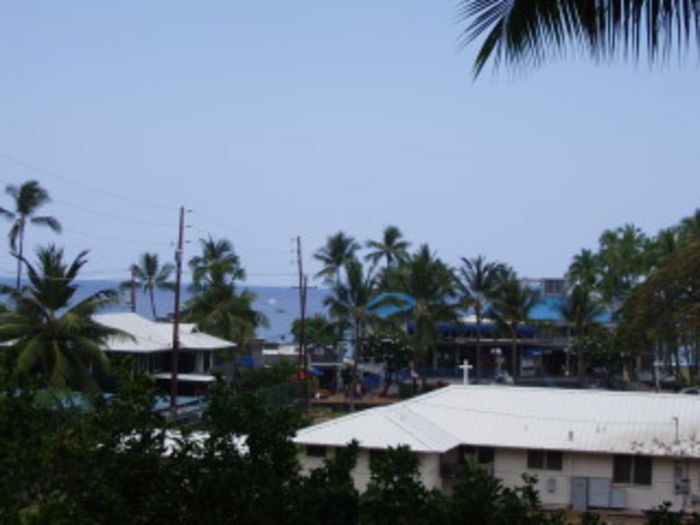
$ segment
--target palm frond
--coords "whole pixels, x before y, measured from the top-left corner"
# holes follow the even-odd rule
[[[38,217],[34,217],[29,220],[33,224],[39,225],[46,226],[56,233],[61,233],[62,227],[60,223],[56,218],[49,216],[42,216]]]
[[[597,60],[621,57],[631,57],[636,60],[643,54],[651,61],[666,60],[673,50],[683,53],[687,52],[688,44],[697,43],[700,29],[700,4],[694,1],[682,0],[599,0],[595,2],[587,0],[460,0],[458,10],[458,19],[467,26],[462,35],[463,46],[483,37],[474,64],[474,72],[477,76],[490,59],[496,66],[502,61],[510,65],[534,66],[551,57],[574,51],[582,50]]]

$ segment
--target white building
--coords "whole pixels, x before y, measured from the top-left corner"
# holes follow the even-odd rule
[[[173,324],[166,322],[156,322],[134,313],[109,313],[94,315],[95,321],[105,326],[119,330],[131,336],[130,338],[120,337],[111,337],[107,340],[105,352],[116,354],[128,354],[133,356],[135,370],[151,373],[157,380],[171,381],[171,362],[173,335]],[[179,330],[178,382],[185,391],[198,391],[197,385],[204,386],[215,379],[211,372],[215,364],[215,353],[221,350],[234,349],[235,343],[197,331],[194,324],[180,323]]]
[[[369,457],[375,451],[406,444],[419,455],[422,480],[427,487],[449,491],[454,480],[455,467],[466,453],[474,454],[487,469],[510,486],[521,485],[523,472],[538,476],[537,488],[545,507],[580,510],[606,508],[642,511],[670,500],[675,509],[700,510],[700,397],[685,395],[476,385],[447,387],[392,405],[360,412],[300,430],[294,440],[301,446],[301,461],[305,468],[314,468],[354,438],[360,443],[361,453],[354,474],[356,486],[362,490],[369,480]]]

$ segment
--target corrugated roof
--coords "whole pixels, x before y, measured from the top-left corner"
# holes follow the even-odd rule
[[[107,351],[146,353],[172,350],[173,323],[155,322],[134,313],[108,313],[94,315],[95,321],[103,325],[114,328],[131,335],[133,339],[118,337],[110,337],[107,342]],[[233,347],[235,343],[197,331],[194,324],[184,323],[180,325],[180,348],[195,350],[213,350]]]
[[[295,439],[296,443],[341,446],[356,438],[366,448],[386,448],[390,446],[409,445],[414,451],[431,452],[444,452],[461,444],[514,448],[543,449],[614,453],[636,453],[700,457],[700,441],[696,433],[700,427],[700,398],[686,395],[499,386],[451,386],[392,405],[364,411],[300,430]]]

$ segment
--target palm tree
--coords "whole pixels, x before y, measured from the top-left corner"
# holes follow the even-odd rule
[[[61,233],[61,225],[56,218],[49,216],[35,216],[36,210],[51,201],[48,192],[40,186],[38,182],[33,179],[19,186],[7,185],[5,191],[14,201],[14,212],[0,207],[0,214],[13,222],[8,234],[11,250],[17,254],[17,275],[16,288],[20,289],[21,275],[23,262],[25,231],[27,223],[48,227],[56,233]]]
[[[316,275],[316,277],[323,277],[326,284],[337,285],[341,282],[340,271],[348,261],[354,259],[356,251],[361,247],[351,236],[347,236],[344,232],[340,231],[335,234],[328,237],[324,246],[315,252],[314,258],[322,263],[323,267]]]
[[[586,249],[582,249],[580,253],[574,256],[566,275],[566,280],[570,286],[582,286],[590,290],[595,289],[599,281],[600,275],[600,263],[598,257],[590,250]]]
[[[612,230],[605,230],[599,240],[600,249],[597,256],[600,264],[600,281],[598,285],[603,299],[610,304],[615,311],[622,303],[626,294],[633,288],[648,271],[649,262],[646,256],[647,237],[639,228],[631,224]]]
[[[461,21],[467,24],[463,34],[465,45],[484,35],[474,63],[474,71],[477,76],[490,59],[496,64],[502,61],[509,65],[536,65],[553,56],[560,56],[568,51],[584,50],[597,60],[609,58],[630,57],[637,59],[642,49],[650,61],[665,60],[674,49],[680,53],[687,52],[688,44],[699,44],[698,31],[700,27],[700,5],[696,2],[645,0],[602,0],[594,2],[571,0],[459,0],[459,14]]]
[[[341,319],[351,319],[354,333],[354,343],[355,349],[353,363],[353,369],[351,385],[351,401],[350,410],[354,411],[354,402],[357,380],[357,363],[362,357],[365,332],[368,323],[375,317],[367,311],[367,307],[375,296],[377,291],[377,282],[373,275],[372,269],[365,271],[361,262],[355,259],[345,262],[345,268],[347,276],[347,283],[339,283],[333,288],[332,293],[324,300],[324,304],[328,307],[332,316]]]
[[[40,248],[37,253],[38,264],[36,268],[25,259],[20,259],[27,269],[29,284],[20,291],[5,287],[2,292],[9,293],[15,307],[14,311],[0,313],[0,340],[9,343],[16,355],[15,374],[20,375],[37,374],[47,386],[69,387],[95,391],[96,385],[90,374],[90,370],[107,370],[109,362],[102,348],[106,339],[111,336],[125,335],[118,331],[96,323],[91,316],[100,308],[117,300],[117,293],[113,290],[101,290],[74,304],[71,301],[77,289],[74,281],[79,271],[86,263],[87,251],[81,252],[69,266],[63,261],[64,251],[50,244],[47,248]]]
[[[146,253],[141,254],[138,264],[132,264],[130,270],[132,277],[139,283],[143,290],[144,294],[148,294],[151,306],[153,318],[157,319],[154,293],[156,288],[161,289],[172,289],[173,285],[169,279],[175,268],[171,262],[160,266],[159,261],[159,256],[155,253]],[[130,286],[131,282],[123,282],[122,287]]]
[[[511,338],[511,350],[512,370],[513,378],[517,377],[518,362],[517,347],[517,327],[529,319],[532,311],[539,300],[539,293],[521,283],[513,271],[509,270],[500,273],[499,282],[496,286],[488,311],[487,315],[493,318],[510,332]]]
[[[208,288],[194,295],[186,304],[186,312],[182,320],[196,323],[198,328],[202,331],[237,343],[238,348],[243,348],[254,339],[256,329],[261,326],[267,326],[267,318],[260,312],[253,308],[253,304],[257,297],[254,293],[247,290],[238,293],[231,284]]]
[[[192,289],[194,294],[186,305],[185,319],[196,323],[200,330],[235,342],[242,348],[255,337],[255,331],[258,326],[267,326],[267,318],[252,307],[257,295],[246,290],[239,293],[236,288],[236,281],[245,279],[245,272],[231,242],[225,239],[215,240],[211,237],[207,239],[199,239],[202,253],[189,260],[193,281]]]
[[[479,377],[481,356],[481,332],[484,310],[498,283],[499,273],[504,270],[503,265],[492,262],[487,262],[482,255],[472,259],[462,258],[462,265],[458,270],[456,283],[461,296],[460,305],[467,308],[473,308],[476,318],[476,350],[475,369],[476,377]]]
[[[408,256],[407,250],[410,245],[409,242],[402,240],[403,235],[398,227],[390,225],[385,228],[383,232],[383,237],[381,241],[376,241],[368,240],[365,246],[373,250],[364,257],[376,265],[381,259],[385,259],[386,269],[390,268],[392,264],[405,262]]]
[[[603,309],[601,303],[596,298],[591,290],[582,285],[576,285],[570,288],[564,303],[560,306],[560,311],[564,320],[567,324],[571,331],[574,339],[586,334],[596,323],[596,317],[603,313]],[[585,361],[585,355],[583,355],[583,348],[579,346],[579,352],[577,364],[578,377],[583,377],[586,368]]]
[[[420,376],[424,389],[425,385],[424,367],[428,350],[434,345],[437,335],[437,322],[442,321],[457,321],[455,305],[448,304],[447,300],[455,295],[454,284],[454,275],[449,267],[432,253],[428,245],[422,245],[417,252],[413,255],[402,265],[398,267],[390,274],[390,283],[395,289],[408,295],[416,301],[410,313],[413,323],[412,345],[413,349],[413,366]]]
[[[240,258],[234,251],[232,243],[226,239],[216,240],[211,237],[207,239],[200,239],[202,254],[190,259],[189,264],[192,274],[192,290],[199,290],[217,284],[222,284],[229,280],[245,280],[245,272],[241,265]]]

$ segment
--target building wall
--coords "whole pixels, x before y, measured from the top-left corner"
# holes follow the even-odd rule
[[[526,473],[537,477],[536,486],[544,508],[570,508],[572,503],[572,477],[613,479],[613,455],[564,452],[562,458],[562,470],[527,469],[527,450],[517,449],[496,449],[493,468],[494,475],[502,480],[506,486],[514,487],[523,485],[522,473]],[[689,478],[692,494],[700,495],[700,460],[683,460],[677,461],[672,458],[652,458],[652,486],[613,484],[612,488],[626,491],[627,510],[642,511],[659,505],[665,501],[671,502],[675,510],[682,509],[700,511],[700,505],[692,503],[692,497],[674,494],[676,478],[674,468],[683,467],[683,476]],[[440,467],[441,462],[457,463],[458,459],[456,449],[443,454],[419,453],[421,479],[428,489],[436,488],[447,492],[451,490],[453,481],[441,478]],[[370,480],[369,450],[361,449],[353,476],[357,490],[364,491]],[[305,455],[305,447],[300,447],[300,461],[305,472],[323,465],[323,458],[309,457]],[[326,459],[334,456],[334,448],[327,447]]]
[[[570,507],[572,500],[572,484],[571,479],[575,477],[613,479],[613,455],[563,452],[562,470],[558,471],[531,469],[527,469],[527,451],[515,449],[497,449],[495,455],[494,474],[503,480],[506,485],[511,487],[522,485],[522,472],[538,477],[536,487],[544,507]],[[690,496],[674,494],[675,480],[674,466],[678,465],[684,469],[684,476],[690,477],[691,493],[700,494],[700,460],[686,460],[676,461],[672,458],[652,458],[652,486],[646,486],[627,484],[612,484],[614,489],[626,490],[627,509],[646,510],[659,505],[665,501],[671,502],[674,509],[700,510],[700,505],[693,505]]]

